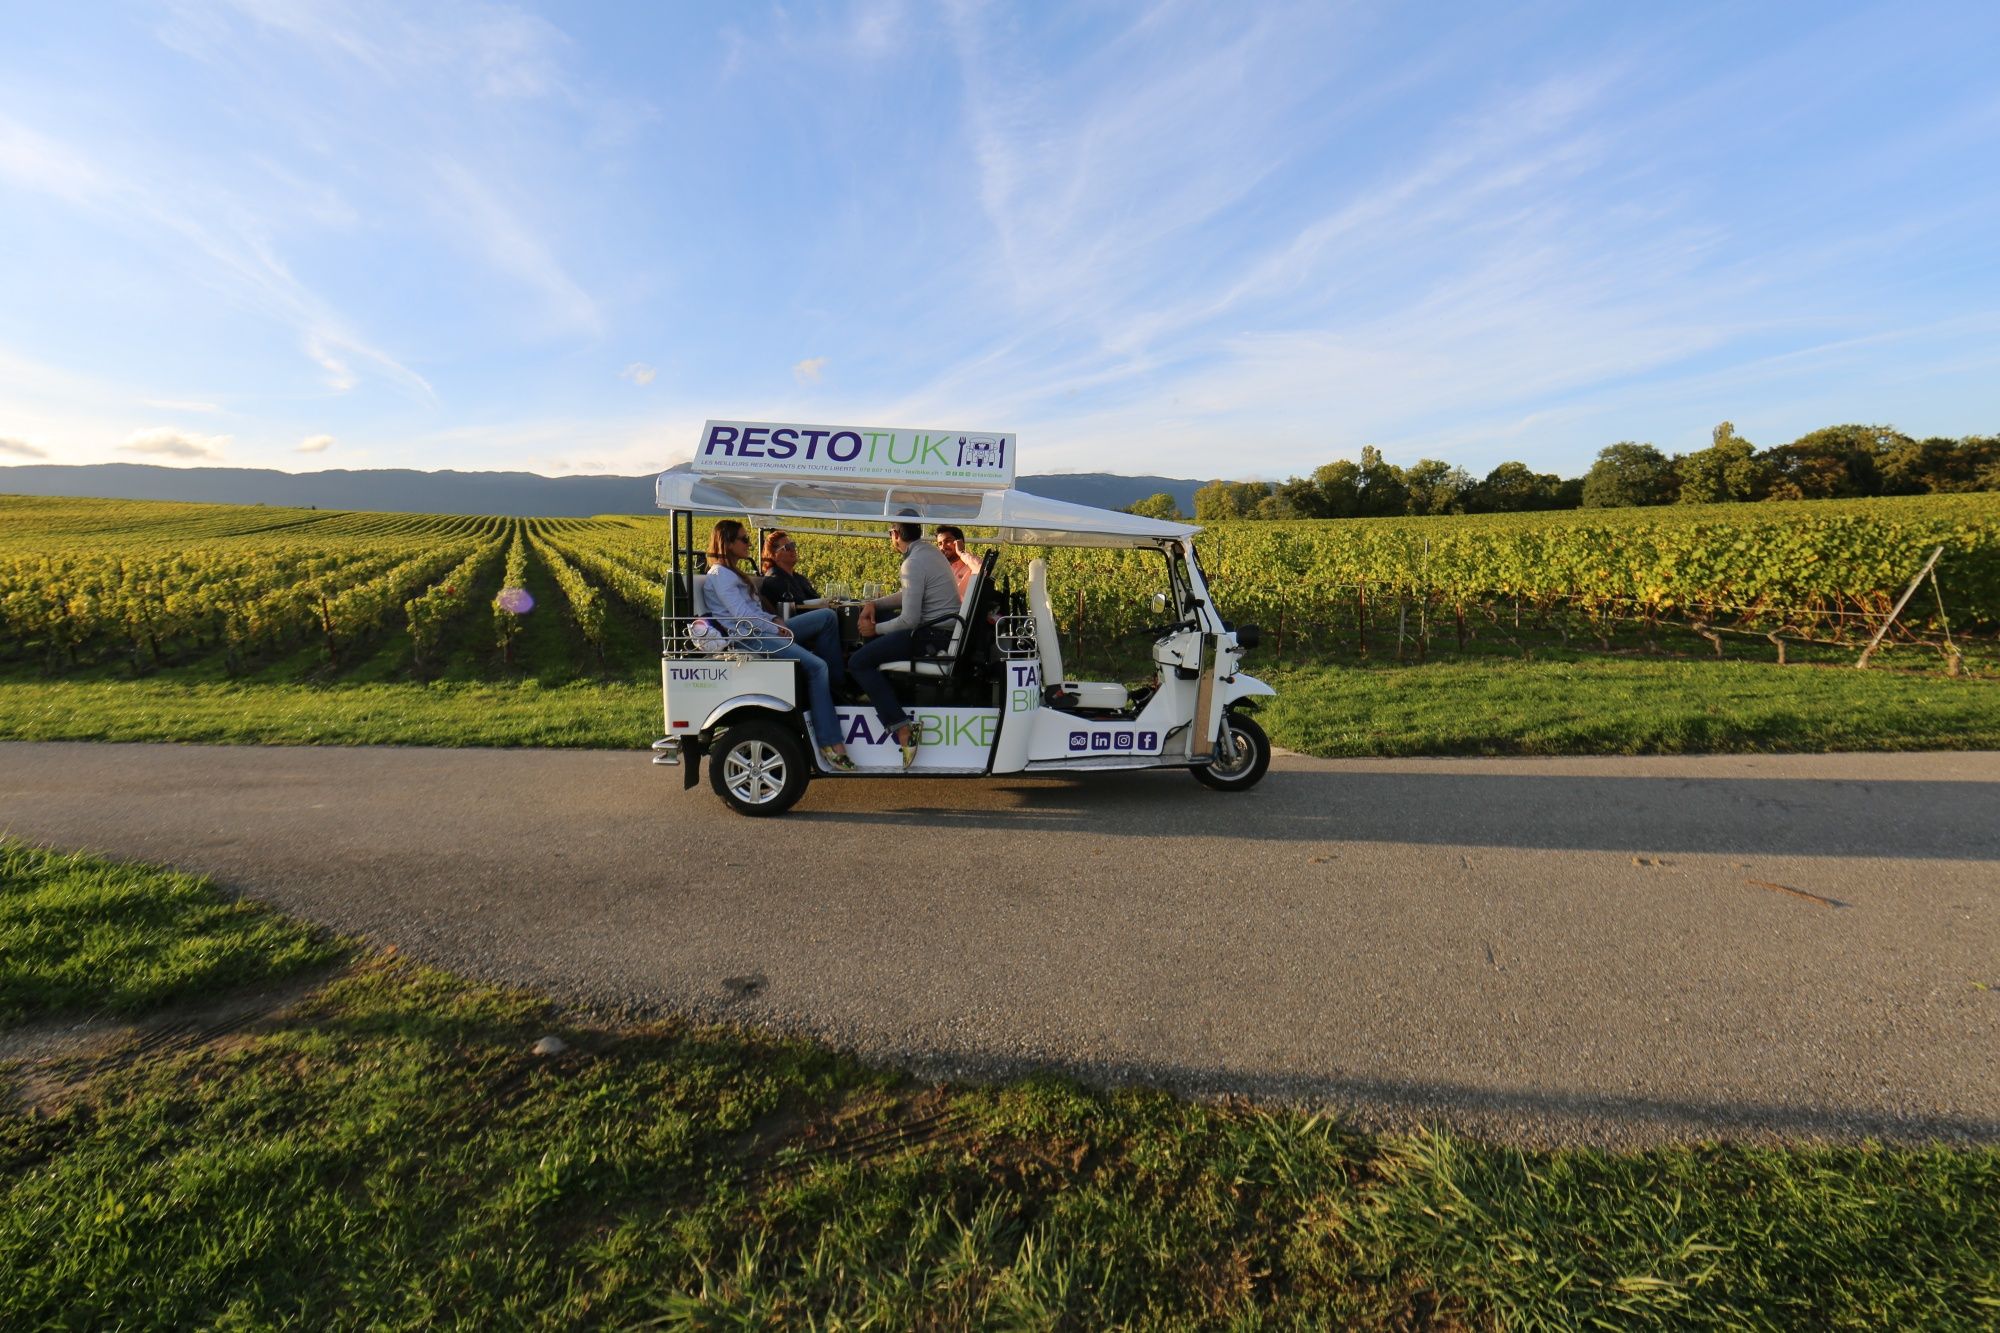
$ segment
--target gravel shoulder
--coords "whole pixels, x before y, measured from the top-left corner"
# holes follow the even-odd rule
[[[673,1012],[799,1032],[931,1075],[986,1077],[1053,1065],[1095,1082],[1137,1082],[1322,1105],[1376,1130],[1431,1124],[1524,1144],[1637,1144],[1693,1138],[2000,1141],[2000,753],[1323,761],[1283,755],[1254,794],[1211,794],[1180,774],[915,782],[821,781],[786,819],[749,822],[639,754],[614,752],[0,744],[0,832],[198,871],[292,912],[482,979],[521,984],[596,1011]]]

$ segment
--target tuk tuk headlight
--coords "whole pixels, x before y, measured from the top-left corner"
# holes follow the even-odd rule
[[[1261,642],[1261,628],[1255,625],[1245,625],[1235,629],[1234,633],[1238,649],[1242,651],[1249,651],[1259,646]]]

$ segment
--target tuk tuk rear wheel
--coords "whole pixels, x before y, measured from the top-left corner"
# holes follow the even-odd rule
[[[737,813],[753,817],[776,816],[790,809],[804,793],[810,777],[804,748],[787,729],[771,721],[750,721],[729,728],[709,752],[711,786],[717,795]]]
[[[1271,756],[1270,742],[1262,729],[1249,715],[1230,712],[1224,714],[1224,725],[1231,733],[1238,749],[1238,758],[1233,764],[1224,759],[1219,745],[1212,764],[1191,768],[1192,775],[1204,785],[1219,791],[1241,791],[1255,785],[1268,769]]]

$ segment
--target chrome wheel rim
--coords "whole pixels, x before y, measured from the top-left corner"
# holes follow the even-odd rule
[[[1237,779],[1247,774],[1255,759],[1255,741],[1240,730],[1230,725],[1228,732],[1235,742],[1236,758],[1233,763],[1224,758],[1219,746],[1209,766],[1210,773],[1226,781]]]
[[[728,790],[741,801],[751,805],[763,805],[777,798],[784,786],[787,774],[784,757],[776,748],[761,740],[751,740],[731,748],[724,759],[724,779]]]

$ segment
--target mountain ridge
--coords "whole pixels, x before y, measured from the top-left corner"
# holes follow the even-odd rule
[[[530,472],[393,469],[333,469],[293,474],[273,469],[205,467],[187,468],[135,463],[109,463],[89,465],[19,464],[0,467],[0,494],[270,505],[387,512],[416,512],[527,517],[586,517],[597,514],[653,513],[653,474],[632,477],[609,474],[550,477]],[[1103,473],[1033,474],[1016,478],[1018,489],[1049,498],[1118,510],[1163,490],[1172,495],[1183,514],[1193,512],[1193,493],[1202,480]]]

